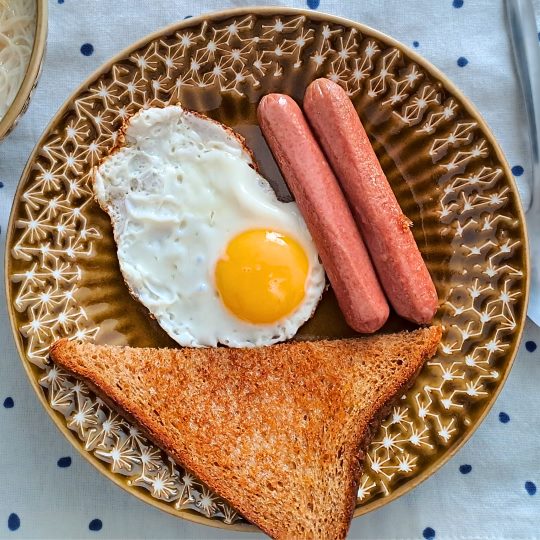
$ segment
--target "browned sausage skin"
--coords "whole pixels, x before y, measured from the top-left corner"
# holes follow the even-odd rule
[[[381,167],[352,102],[340,86],[328,79],[318,79],[309,85],[304,97],[304,109],[310,123],[344,191],[386,294],[392,306],[400,316],[420,324],[430,323],[438,309],[438,299],[435,287],[408,225],[409,221],[403,213]]]
[[[271,93],[263,98],[258,107],[258,118],[263,133],[304,218],[312,236],[347,323],[358,332],[371,333],[379,329],[388,318],[389,308],[363,242],[343,194],[331,169],[315,140],[300,108],[289,96]]]

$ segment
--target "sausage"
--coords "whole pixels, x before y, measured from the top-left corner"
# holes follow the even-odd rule
[[[338,84],[326,79],[318,79],[309,85],[304,96],[304,111],[339,181],[349,203],[387,297],[396,312],[404,318],[420,324],[430,323],[438,309],[438,298],[434,284],[410,230],[411,223],[403,213],[377,158],[353,104],[345,92]]]
[[[315,140],[300,108],[290,97],[278,94],[269,94],[262,99],[257,110],[258,118],[262,131],[303,216],[316,246],[347,323],[358,332],[371,333],[379,329],[389,317],[389,307],[353,217],[337,181],[321,150]]]

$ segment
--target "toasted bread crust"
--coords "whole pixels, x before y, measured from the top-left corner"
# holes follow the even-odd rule
[[[268,507],[256,508],[248,498],[239,497],[229,483],[209,471],[190,450],[180,448],[171,431],[161,425],[146,411],[129,400],[116,385],[120,381],[125,384],[121,377],[116,379],[94,365],[92,357],[101,354],[106,361],[117,362],[123,352],[132,356],[125,363],[137,357],[136,366],[141,361],[141,377],[149,377],[147,355],[154,355],[158,364],[163,366],[166,358],[174,358],[174,362],[199,364],[205,360],[210,363],[219,361],[225,354],[232,360],[222,365],[253,369],[262,360],[270,363],[283,356],[299,365],[290,368],[295,378],[305,380],[306,393],[316,392],[317,381],[309,378],[308,365],[302,360],[308,355],[318,355],[320,351],[348,355],[359,348],[363,355],[358,359],[366,359],[372,348],[383,347],[385,336],[378,336],[357,340],[337,340],[333,342],[293,342],[254,350],[206,349],[163,350],[158,354],[155,349],[133,349],[117,347],[102,347],[62,340],[53,345],[49,354],[57,365],[83,380],[109,403],[139,425],[147,436],[238,510],[244,517],[257,525],[270,536],[278,538],[291,538],[291,532],[285,519],[265,518],[272,502],[268,501]],[[374,434],[394,403],[413,382],[426,359],[434,355],[441,336],[441,328],[433,327],[410,334],[402,334],[403,347],[407,349],[408,340],[415,336],[417,343],[391,378],[386,381],[385,392],[375,395],[372,401],[364,404],[366,409],[348,426],[357,426],[343,440],[347,455],[351,456],[342,492],[343,502],[335,501],[336,508],[327,508],[326,512],[335,513],[328,528],[320,538],[345,538],[354,509],[364,455]],[[239,372],[237,379],[250,388],[255,388],[258,383],[255,372],[266,376],[274,372],[262,369],[247,373]],[[330,364],[343,359],[328,357],[328,379],[332,388],[340,378],[331,368]],[[292,430],[301,428],[283,424],[278,429]],[[170,373],[171,377],[184,372],[181,367]],[[214,373],[211,366],[203,372],[208,375]],[[284,391],[295,391],[284,382]],[[340,400],[340,394],[331,396]],[[350,365],[345,358],[344,365]]]

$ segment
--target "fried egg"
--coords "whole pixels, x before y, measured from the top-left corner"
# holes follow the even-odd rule
[[[280,202],[268,182],[255,170],[252,158],[241,137],[215,121],[177,106],[144,109],[131,118],[125,127],[119,147],[94,170],[94,191],[99,204],[111,216],[120,268],[130,292],[147,308],[166,332],[182,346],[217,346],[246,347],[267,345],[291,338],[312,315],[325,287],[325,275],[313,242],[296,204]]]

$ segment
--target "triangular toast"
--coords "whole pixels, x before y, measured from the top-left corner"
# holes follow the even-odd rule
[[[61,340],[51,348],[51,357],[56,364],[86,381],[96,391],[142,426],[151,439],[266,533],[275,538],[345,538],[353,512],[365,449],[391,405],[409,386],[427,358],[434,354],[441,336],[439,326],[412,332],[355,339],[290,343],[251,349],[216,348],[150,349],[93,345],[89,343]]]

